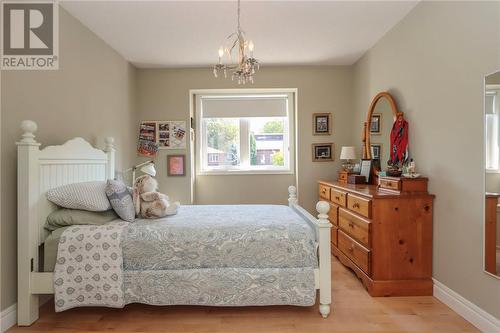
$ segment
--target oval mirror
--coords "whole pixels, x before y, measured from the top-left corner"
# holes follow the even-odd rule
[[[365,145],[364,149],[366,158],[369,159],[375,160],[378,170],[386,170],[390,156],[390,138],[391,130],[398,113],[397,107],[394,98],[387,92],[381,92],[374,97],[370,105],[366,122]]]

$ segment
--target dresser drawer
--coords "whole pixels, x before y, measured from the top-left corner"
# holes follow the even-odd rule
[[[358,243],[347,235],[340,229],[338,232],[338,248],[361,269],[366,273],[370,275],[370,251]]]
[[[364,245],[370,247],[371,245],[370,238],[370,233],[371,223],[361,218],[346,210],[347,209],[339,208],[339,220],[338,224],[340,229],[344,231],[344,232]]]
[[[331,243],[336,246],[337,246],[338,242],[337,243],[338,231],[338,227],[334,226],[332,226],[331,231]]]
[[[332,202],[344,207],[346,206],[346,201],[347,193],[333,188],[331,190],[330,199]]]
[[[391,190],[400,191],[401,189],[401,184],[400,180],[396,179],[390,179],[382,177],[379,177],[379,187],[383,189],[387,189]]]
[[[330,201],[330,187],[320,184],[319,187],[319,196],[320,198],[328,201],[329,199]]]
[[[361,197],[349,194],[348,193],[347,200],[347,208],[359,214],[368,218],[371,218],[371,215],[372,201]]]
[[[339,206],[335,204],[331,203],[330,204],[330,209],[328,213],[329,219],[330,222],[334,225],[338,225],[338,216]]]

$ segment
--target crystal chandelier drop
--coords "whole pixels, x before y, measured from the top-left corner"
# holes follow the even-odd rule
[[[254,43],[250,40],[246,40],[244,33],[241,29],[240,24],[240,0],[238,0],[237,13],[237,31],[226,38],[230,42],[229,47],[220,47],[218,51],[219,57],[218,64],[214,65],[213,70],[213,75],[217,78],[221,72],[226,79],[228,71],[232,71],[231,78],[233,80],[237,79],[238,84],[244,84],[248,82],[253,83],[256,70],[258,70],[260,66],[258,60],[253,57]],[[235,65],[233,62],[233,53],[237,53],[238,61]],[[228,64],[223,63],[224,55],[228,59]]]

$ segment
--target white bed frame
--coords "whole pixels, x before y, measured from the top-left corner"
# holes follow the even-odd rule
[[[39,318],[39,296],[45,294],[54,294],[53,273],[40,271],[40,247],[44,241],[46,234],[44,227],[46,217],[57,207],[46,199],[46,193],[49,189],[71,183],[111,179],[115,177],[115,157],[114,140],[111,136],[105,139],[105,150],[100,150],[95,148],[82,138],[74,138],[59,146],[47,146],[42,150],[34,135],[38,127],[35,122],[27,120],[20,124],[24,133],[18,145],[18,296],[17,309],[19,326],[29,326]],[[293,209],[316,229],[316,240],[319,245],[319,269],[315,269],[315,284],[320,293],[320,302],[319,311],[325,319],[330,313],[331,295],[331,280],[330,225],[328,218],[329,203],[321,201],[315,207],[319,213],[318,220],[298,205],[297,192],[295,186],[290,186],[288,203]]]

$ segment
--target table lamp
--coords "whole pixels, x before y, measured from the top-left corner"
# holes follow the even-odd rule
[[[149,161],[144,162],[134,166],[133,167],[126,170],[125,171],[125,172],[132,171],[132,186],[134,185],[136,176],[136,172],[137,168],[140,168],[140,171],[153,177],[157,176],[156,175],[156,170],[154,166],[154,162],[153,160],[149,160]]]
[[[343,146],[341,150],[340,159],[346,161],[342,166],[344,170],[348,172],[352,172],[354,165],[351,160],[355,160],[356,158],[356,151],[354,146]]]

